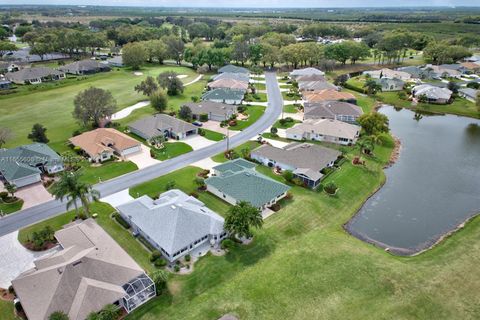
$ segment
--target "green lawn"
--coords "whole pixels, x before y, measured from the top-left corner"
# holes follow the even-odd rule
[[[111,91],[117,102],[119,110],[145,99],[144,96],[134,91],[134,86],[143,80],[147,75],[156,76],[162,71],[172,70],[189,76],[181,81],[188,82],[194,79],[197,75],[192,69],[185,67],[151,65],[142,69],[143,76],[136,76],[128,69],[115,69],[110,72],[52,83],[44,84],[45,88],[30,86],[25,86],[28,90],[10,95],[0,96],[0,123],[5,124],[14,132],[14,138],[7,143],[6,147],[11,147],[30,142],[27,137],[34,123],[41,123],[48,129],[47,134],[52,144],[63,142],[71,137],[73,131],[79,128],[72,116],[74,97],[81,91],[93,86]],[[200,96],[206,81],[202,80],[186,88],[184,94],[170,99],[168,104],[173,108],[178,108],[181,102],[189,101],[192,95]],[[154,111],[146,107],[120,122],[127,123],[138,118],[138,114],[150,114]]]
[[[81,180],[86,183],[94,184],[108,180],[130,172],[137,170],[139,168],[133,162],[129,161],[111,161],[103,163],[99,166],[93,166],[86,161],[84,166],[80,170],[81,176]]]
[[[256,141],[247,141],[239,146],[232,149],[236,152],[241,156],[242,153],[241,150],[247,148],[251,151],[252,150],[260,146],[260,144]],[[211,158],[213,161],[222,163],[228,161],[227,157],[226,159],[224,153],[221,153],[216,155]]]
[[[295,124],[300,123],[302,122],[298,120],[296,120],[290,122],[286,122],[282,125],[280,122],[280,120],[276,120],[278,121],[272,126],[281,129],[287,129],[293,127]]]
[[[282,92],[282,96],[284,101],[296,101],[297,103],[301,102],[302,98],[300,97],[294,98],[296,97],[291,97],[287,94],[289,94],[289,92]]]
[[[370,113],[373,109],[375,106],[377,102],[375,98],[364,94],[361,94],[355,91],[351,90],[344,90],[345,92],[349,92],[353,94],[356,97],[357,101],[357,105],[361,107],[364,113]]]
[[[242,120],[244,121],[237,120],[237,124],[236,126],[232,126],[228,127],[232,130],[235,130],[240,131],[248,127],[258,120],[263,114],[265,111],[265,107],[259,106],[248,106],[246,111],[245,111],[249,116],[250,117],[246,120]]]
[[[254,87],[258,90],[262,90],[262,91],[266,90],[266,84],[264,83],[254,83]]]
[[[6,301],[0,299],[0,319],[5,320],[18,320],[22,318],[20,318],[15,316],[14,313],[14,307],[13,303]]]
[[[191,146],[185,143],[181,142],[167,142],[162,145],[165,146],[161,149],[151,148],[155,155],[155,159],[163,161],[164,160],[170,159],[189,152],[193,150]]]
[[[220,141],[224,139],[225,135],[221,133],[214,131],[206,129],[202,129],[205,133],[204,137],[209,140],[216,141]]]
[[[199,197],[198,199],[204,203],[208,207],[214,211],[222,215],[226,214],[229,206],[230,205],[213,195],[207,192],[199,192],[196,190],[197,186],[194,182],[197,174],[201,169],[193,166],[189,166],[145,183],[135,186],[129,190],[131,196],[135,198],[146,194],[152,197],[156,197],[161,193],[166,192],[166,184],[172,181],[175,181],[175,188],[179,189],[188,194],[192,192],[197,192]]]
[[[398,107],[408,108],[417,111],[430,113],[447,114],[452,114],[470,117],[475,118],[480,118],[480,113],[479,109],[475,105],[475,104],[465,99],[458,97],[451,104],[441,105],[432,104],[420,103],[416,106],[412,106],[411,101],[403,100],[399,98],[397,92],[383,92],[376,95],[385,103]]]
[[[298,112],[298,108],[294,105],[284,105],[283,110],[284,112],[289,113],[296,113]]]
[[[266,93],[256,93],[255,95],[251,94],[246,94],[245,99],[246,102],[266,102],[268,101]]]
[[[21,209],[23,205],[23,200],[19,200],[13,203],[5,203],[0,200],[0,213],[4,214],[8,214],[21,210]]]

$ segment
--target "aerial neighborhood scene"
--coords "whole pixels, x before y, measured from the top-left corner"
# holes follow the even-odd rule
[[[459,0],[347,1],[269,0],[233,2],[206,0],[169,2],[165,0],[0,0],[0,320],[124,320],[393,319],[480,319],[480,6],[480,2]]]

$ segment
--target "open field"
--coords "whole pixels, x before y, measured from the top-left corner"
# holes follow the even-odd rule
[[[30,142],[27,137],[34,123],[41,123],[48,129],[47,134],[52,144],[62,142],[69,138],[75,130],[80,128],[72,116],[74,97],[81,91],[93,86],[111,91],[117,102],[119,110],[146,99],[143,95],[134,91],[134,86],[148,75],[155,76],[164,71],[175,71],[179,74],[185,74],[190,77],[181,80],[187,82],[194,79],[197,75],[192,69],[184,67],[166,66],[155,66],[151,65],[142,69],[143,76],[135,76],[129,69],[115,69],[110,72],[93,75],[81,80],[68,79],[64,86],[60,81],[57,86],[4,96],[0,97],[0,123],[5,124],[14,132],[14,138],[7,143],[6,147],[11,147]],[[200,95],[204,85],[201,81],[191,86],[187,87],[184,94],[170,99],[169,103],[174,109],[179,107],[180,101],[189,101],[191,95]],[[154,113],[148,106],[133,113],[130,117],[123,119],[120,123],[127,123],[140,113]]]

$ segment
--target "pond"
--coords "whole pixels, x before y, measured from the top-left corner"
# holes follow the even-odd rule
[[[379,111],[388,116],[392,134],[401,140],[400,157],[393,166],[385,170],[386,184],[368,200],[354,218],[346,224],[346,229],[356,237],[388,249],[393,253],[401,255],[410,255],[430,247],[444,235],[454,230],[465,221],[480,212],[480,120],[449,115],[443,116],[423,116],[415,121],[413,112],[406,109],[397,110],[389,106],[384,106]]]

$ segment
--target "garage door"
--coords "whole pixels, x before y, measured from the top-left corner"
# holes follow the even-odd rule
[[[122,153],[123,156],[127,156],[141,151],[141,145],[137,145],[137,146],[131,148],[125,149]]]

